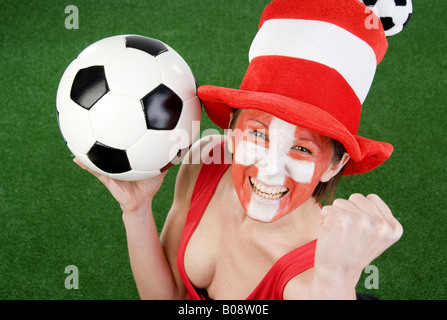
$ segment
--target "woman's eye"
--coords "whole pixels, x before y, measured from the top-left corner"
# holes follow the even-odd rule
[[[298,151],[310,154],[312,154],[312,152],[308,149],[304,147],[300,146],[294,146],[293,149]]]
[[[261,131],[256,130],[252,130],[251,133],[258,138],[261,138],[267,140],[267,136]]]

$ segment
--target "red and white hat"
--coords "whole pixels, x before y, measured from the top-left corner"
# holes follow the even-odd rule
[[[292,124],[309,129],[339,141],[343,144],[350,156],[350,160],[345,168],[344,175],[360,174],[371,170],[390,157],[394,147],[387,143],[368,139],[357,135],[361,112],[361,108],[371,86],[377,65],[384,56],[388,45],[382,23],[373,28],[365,22],[372,13],[364,4],[357,0],[275,0],[266,7],[261,18],[258,32],[251,46],[249,53],[250,63],[239,90],[206,85],[199,87],[198,94],[211,120],[223,129],[228,128],[230,113],[235,109],[255,109],[264,111]]]

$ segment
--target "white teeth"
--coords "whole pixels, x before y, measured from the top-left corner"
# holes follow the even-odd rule
[[[255,192],[260,196],[267,199],[278,199],[288,192],[288,188],[284,187],[270,187],[263,184],[252,177],[249,178]]]

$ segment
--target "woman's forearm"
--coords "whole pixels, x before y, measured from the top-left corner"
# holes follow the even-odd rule
[[[315,273],[307,298],[310,300],[356,300],[356,293],[355,288],[359,278],[357,275],[344,272],[339,272],[327,270],[319,270],[315,269]]]
[[[139,208],[132,212],[123,212],[123,221],[125,226],[128,246],[129,256],[132,270],[136,283],[139,294],[142,299],[182,299],[178,291],[173,274],[161,244],[157,229],[152,212],[151,203]]]

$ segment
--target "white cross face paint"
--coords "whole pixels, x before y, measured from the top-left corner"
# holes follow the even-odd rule
[[[255,220],[266,222],[274,221],[297,208],[301,205],[310,197],[327,165],[332,153],[331,147],[327,148],[326,138],[311,131],[295,126],[261,111],[253,110],[245,110],[238,120],[235,133],[235,150],[232,173],[237,194],[248,216]]]
[[[270,143],[270,149],[249,141],[244,140],[239,145],[235,155],[235,162],[246,166],[255,165],[259,168],[259,177],[263,176],[269,179],[275,179],[283,183],[286,172],[288,169],[291,178],[297,182],[308,183],[311,181],[314,171],[315,163],[307,161],[297,160],[286,156],[290,147],[286,139],[280,139],[277,136],[276,122],[283,121],[277,118],[272,122],[270,132],[270,142],[277,141],[276,143]],[[283,122],[287,125],[293,125]]]

